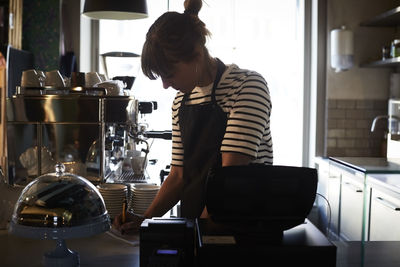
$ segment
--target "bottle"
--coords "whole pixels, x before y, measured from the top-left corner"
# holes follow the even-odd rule
[[[400,55],[400,39],[397,39],[393,40],[391,48],[391,56],[392,58],[399,57]]]
[[[390,58],[391,56],[391,48],[390,46],[386,46],[386,45],[382,47],[382,60],[385,60]]]

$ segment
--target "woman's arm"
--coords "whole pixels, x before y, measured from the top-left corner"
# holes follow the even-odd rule
[[[222,153],[222,167],[228,166],[247,165],[251,162],[252,158],[250,156],[238,153],[228,153],[224,152],[226,153]]]
[[[143,217],[139,215],[133,214],[128,212],[126,215],[127,221],[123,223],[121,214],[114,219],[113,226],[123,234],[138,234],[141,224],[145,218],[160,217],[162,216],[176,204],[180,198],[183,185],[183,168],[181,167],[172,166],[170,173],[167,178],[162,185],[158,193],[154,199],[152,203],[145,213]]]
[[[179,200],[182,192],[183,186],[183,167],[175,166],[171,166],[171,170],[170,173],[163,183],[158,193],[154,199],[152,203],[144,214],[144,218],[161,217],[176,204]]]

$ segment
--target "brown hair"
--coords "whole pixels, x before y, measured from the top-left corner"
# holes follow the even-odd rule
[[[172,12],[166,12],[157,19],[150,28],[146,36],[146,40],[143,47],[141,58],[141,62],[143,73],[151,79],[155,79],[160,76],[167,77],[173,73],[173,68],[174,64],[181,61],[185,62],[189,62],[194,59],[197,55],[195,47],[202,46],[208,56],[208,52],[205,46],[206,38],[210,34],[205,25],[198,17],[198,13],[202,6],[202,0],[186,0],[184,4],[185,8],[184,13]]]

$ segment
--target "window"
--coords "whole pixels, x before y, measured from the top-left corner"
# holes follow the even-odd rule
[[[240,67],[254,70],[263,75],[268,83],[272,101],[271,129],[274,147],[274,164],[298,166],[302,165],[303,149],[303,112],[303,108],[304,46],[304,1],[296,0],[206,0],[199,15],[210,31],[212,35],[207,45],[212,56],[218,57],[227,64],[234,63]],[[99,48],[100,54],[113,51],[121,51],[132,52],[140,54],[147,30],[157,17],[168,10],[183,12],[183,0],[152,0],[148,2],[149,18],[135,21],[100,21],[100,43]],[[158,101],[159,110],[147,116],[148,123],[153,130],[160,130],[171,129],[171,115],[170,107],[175,93],[173,89],[164,90],[160,81],[150,81],[139,71],[132,89],[136,98],[140,100]],[[170,157],[170,143],[160,140],[153,143],[153,151],[163,151],[163,157]],[[153,157],[160,156],[153,153]]]

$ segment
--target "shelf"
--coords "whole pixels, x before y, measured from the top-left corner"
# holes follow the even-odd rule
[[[385,12],[367,21],[361,23],[360,26],[380,27],[399,26],[400,26],[400,6]]]
[[[362,67],[396,67],[400,66],[400,57],[395,57],[397,58],[392,58],[384,60],[379,60],[371,62],[364,63],[359,66]]]

